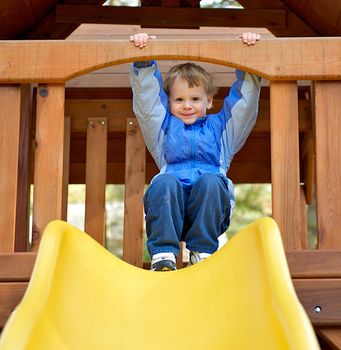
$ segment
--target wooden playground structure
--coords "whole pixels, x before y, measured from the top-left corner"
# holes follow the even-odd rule
[[[122,40],[102,41],[6,41],[0,42],[0,238],[0,328],[4,324],[10,313],[20,300],[26,288],[44,227],[53,219],[66,219],[68,183],[86,183],[85,231],[104,245],[105,187],[107,183],[125,183],[125,203],[123,260],[142,268],[143,215],[142,200],[145,185],[157,171],[152,159],[146,150],[136,121],[131,110],[131,95],[123,91],[100,97],[100,90],[94,93],[95,99],[65,90],[65,82],[72,78],[102,68],[129,62],[154,58],[160,60],[194,60],[238,68],[254,73],[269,80],[270,88],[263,89],[259,117],[249,140],[233,162],[229,175],[236,183],[272,182],[272,215],[279,225],[296,291],[314,326],[324,349],[341,349],[341,173],[341,38],[324,38],[276,39],[264,40],[251,49],[235,40],[215,40],[207,42],[200,40],[157,40],[144,50],[137,50]],[[309,249],[307,238],[306,204],[311,203],[314,190],[316,195],[317,249]],[[32,243],[28,242],[30,183],[34,183]],[[96,112],[102,108],[113,110],[107,117],[96,117]],[[297,86],[300,80],[311,81],[308,87]],[[91,110],[87,119],[79,110],[87,108]],[[218,94],[217,107],[222,102]],[[86,144],[86,152],[79,151]]]

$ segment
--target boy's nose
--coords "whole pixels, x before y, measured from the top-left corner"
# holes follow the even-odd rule
[[[185,108],[187,109],[192,108],[192,106],[190,102],[191,101],[185,101],[184,105],[184,109]]]

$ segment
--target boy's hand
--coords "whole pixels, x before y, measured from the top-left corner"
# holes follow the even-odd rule
[[[149,35],[146,33],[138,33],[130,36],[130,41],[134,43],[135,46],[140,48],[141,49],[147,46],[149,40],[152,39],[156,39],[156,36],[154,35]]]
[[[261,35],[257,33],[250,32],[246,32],[239,35],[238,38],[241,38],[243,42],[244,43],[250,46],[250,45],[254,45],[255,43],[261,39]]]

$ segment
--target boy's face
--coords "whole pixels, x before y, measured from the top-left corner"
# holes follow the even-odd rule
[[[206,110],[212,108],[213,96],[208,96],[205,91],[204,87],[200,86],[195,86],[190,88],[187,81],[180,77],[176,77],[173,84],[170,89],[169,103],[170,109],[172,114],[183,121],[185,124],[190,125],[194,123],[197,119],[206,116]]]

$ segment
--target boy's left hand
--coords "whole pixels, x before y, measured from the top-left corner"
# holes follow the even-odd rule
[[[240,34],[238,37],[242,39],[243,43],[244,43],[250,46],[250,45],[254,45],[255,43],[261,39],[261,35],[257,33],[250,32],[247,32]]]

